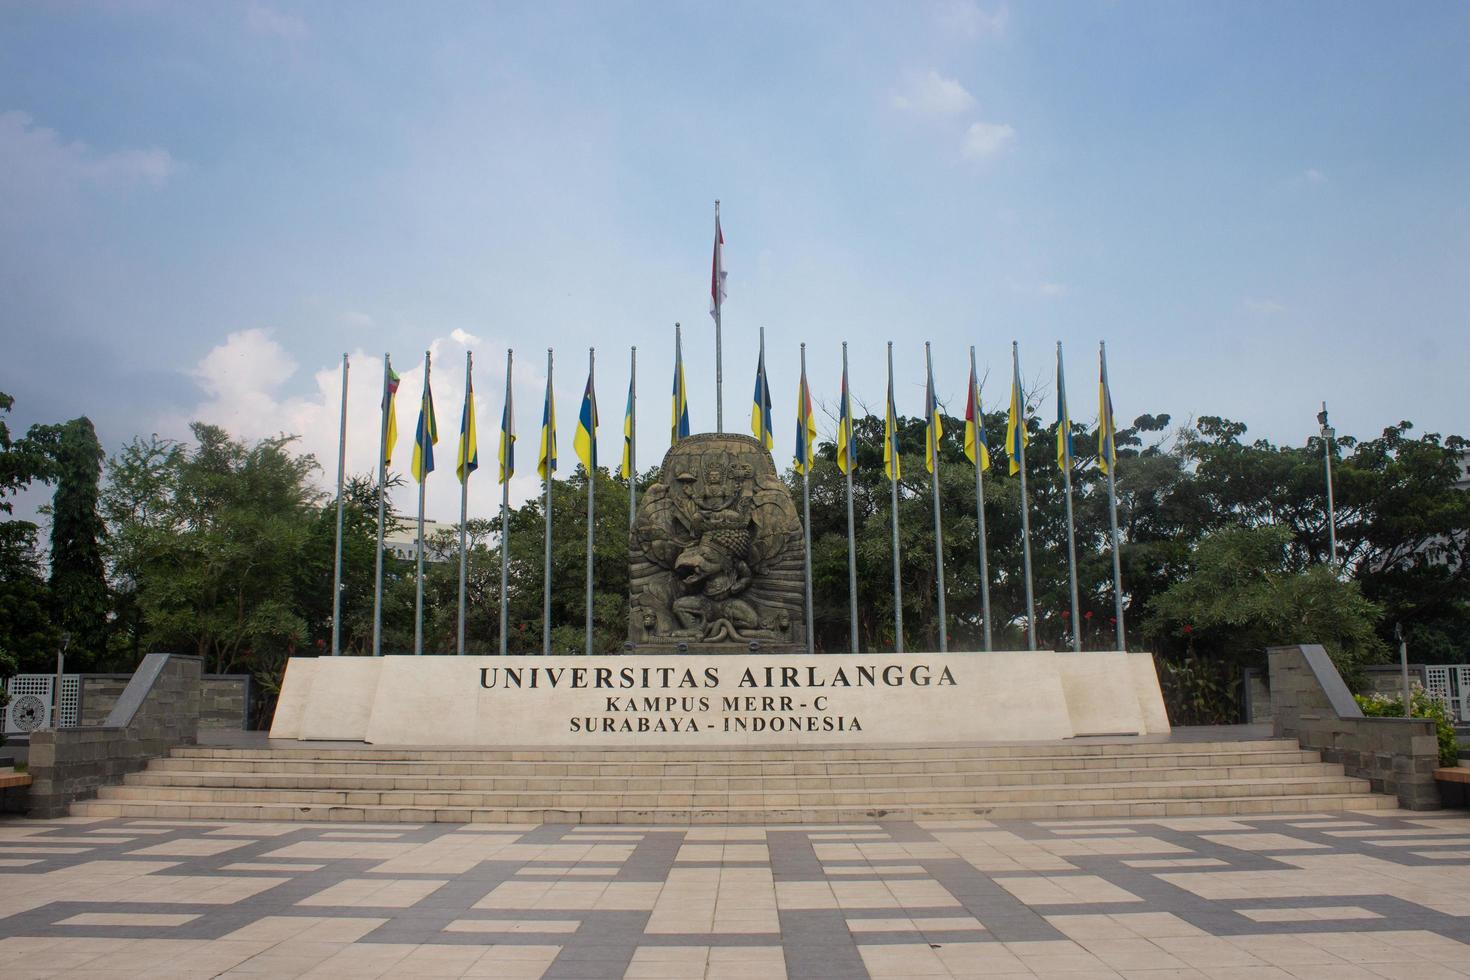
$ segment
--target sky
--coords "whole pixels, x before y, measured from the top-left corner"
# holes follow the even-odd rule
[[[218,423],[243,439],[290,432],[323,463],[322,486],[335,479],[342,354],[350,355],[348,472],[374,469],[384,352],[403,376],[395,467],[407,467],[426,350],[432,354],[441,465],[428,482],[428,516],[456,520],[460,493],[452,471],[467,352],[472,352],[482,465],[469,490],[472,517],[497,511],[494,448],[503,403],[507,346],[515,350],[516,500],[532,496],[548,347],[553,348],[563,473],[573,465],[572,428],[595,346],[602,463],[618,460],[632,346],[638,347],[639,465],[655,465],[667,447],[674,322],[681,322],[693,430],[715,429],[713,322],[708,313],[714,199],[721,199],[728,295],[723,311],[724,428],[746,433],[760,328],[765,327],[778,465],[790,463],[801,342],[824,438],[831,435],[844,339],[856,403],[882,410],[886,342],[892,341],[899,411],[921,416],[928,340],[940,399],[961,415],[972,344],[991,409],[1007,402],[1012,340],[1038,414],[1054,418],[1055,343],[1064,343],[1073,420],[1094,421],[1098,341],[1106,339],[1116,414],[1222,415],[1248,424],[1251,435],[1301,445],[1325,399],[1339,433],[1368,437],[1404,418],[1423,431],[1470,434],[1470,4],[1456,3],[913,2],[177,3],[160,0],[0,4],[0,388],[17,398],[11,428],[89,415],[110,453],[140,434],[186,439],[190,420]],[[412,513],[411,486],[395,502]]]

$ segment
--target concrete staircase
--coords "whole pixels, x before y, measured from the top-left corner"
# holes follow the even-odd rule
[[[181,748],[71,809],[76,816],[294,821],[428,822],[729,823],[737,824],[846,822],[879,819],[1045,819],[1285,813],[1391,808],[1397,804],[1290,739],[1214,742],[1091,740],[1015,745],[771,749],[401,750],[364,747],[257,749]]]

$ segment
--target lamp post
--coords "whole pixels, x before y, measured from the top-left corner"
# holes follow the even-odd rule
[[[1322,404],[1322,410],[1317,416],[1324,448],[1324,463],[1325,473],[1328,527],[1331,562],[1335,568],[1338,563],[1338,555],[1335,528],[1335,516],[1332,474],[1332,444],[1335,437],[1335,430],[1328,422],[1325,400]]]

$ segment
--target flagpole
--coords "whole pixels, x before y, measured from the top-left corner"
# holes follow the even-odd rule
[[[461,499],[459,555],[459,575],[457,601],[458,616],[457,633],[457,655],[465,655],[467,554],[467,515],[469,471],[468,467],[470,448],[468,438],[469,418],[462,418],[462,430],[460,436],[460,454],[463,459],[463,473],[461,479]],[[466,350],[466,381],[465,412],[473,411],[472,398],[472,352]]]
[[[889,445],[888,450],[894,460],[890,479],[891,489],[891,508],[895,641],[895,653],[904,653],[902,595],[899,535],[898,494],[899,463],[896,445]],[[892,414],[894,426],[892,441],[896,444],[898,421],[893,396],[892,342],[887,343],[888,388],[885,415]],[[885,432],[885,439],[889,438]]]
[[[385,352],[384,361],[383,394],[381,409],[380,432],[380,444],[378,458],[378,501],[373,628],[373,653],[375,657],[382,655],[381,641],[382,637],[382,589],[383,583],[386,467],[387,441],[390,402],[388,388],[391,372],[390,356]]]
[[[423,583],[425,504],[426,483],[428,474],[427,467],[421,464],[420,470],[417,506],[415,629],[414,654],[420,656],[423,652]],[[425,374],[419,421],[420,433],[416,433],[416,437],[424,440],[420,453],[425,462],[432,445],[428,414],[430,373],[430,352],[425,352]]]
[[[809,403],[806,369],[806,343],[801,343],[800,348],[801,390],[798,411],[804,444],[804,455],[802,470],[804,552],[803,556],[804,570],[805,632],[806,654],[814,654],[814,615],[811,564],[811,539],[809,473],[814,458],[813,449],[807,437],[807,407]]]
[[[1018,343],[1013,340],[1013,383],[1018,410],[1016,424],[1021,430],[1021,437],[1017,439],[1020,483],[1020,497],[1023,537],[1023,551],[1028,649],[1033,651],[1037,649],[1033,592],[1029,517],[1027,499],[1025,444],[1026,407],[1020,384]]]
[[[1062,344],[1057,341],[1058,394],[1061,408],[1058,423],[1059,427],[1066,426],[1066,432],[1059,432],[1059,441],[1065,439],[1065,465],[1063,470],[1066,504],[1070,598],[1071,602],[1072,644],[1074,652],[1082,652],[1080,608],[1076,567],[1075,526],[1073,511],[1073,492],[1071,476],[1072,460],[1070,433],[1070,416],[1066,409]]]
[[[928,394],[926,409],[929,417],[926,421],[927,434],[932,462],[931,483],[935,540],[935,552],[937,595],[937,611],[939,627],[939,653],[947,652],[947,628],[939,483],[940,475],[939,448],[935,419],[938,414],[937,395],[933,389],[932,357],[930,343],[925,341],[926,366],[928,377]]]
[[[501,555],[500,619],[499,654],[504,657],[508,651],[508,597],[509,533],[509,473],[502,472],[501,539],[500,543]],[[506,360],[506,396],[501,438],[503,442],[502,456],[510,457],[501,459],[500,465],[503,471],[513,457],[513,423],[512,384],[513,350],[508,349]]]
[[[342,583],[342,545],[344,518],[344,497],[349,357],[344,352],[342,362],[342,386],[337,483],[336,518],[331,652],[334,657],[340,655],[340,626]]]
[[[550,448],[555,437],[555,419],[548,413],[545,419],[548,458],[546,467],[545,486],[545,524],[543,606],[543,655],[551,655],[552,561],[552,482],[555,474],[551,464]],[[547,404],[552,398],[553,350],[547,349]]]
[[[717,412],[717,433],[723,433],[722,388],[722,311],[720,274],[722,270],[723,261],[719,220],[720,216],[720,201],[715,199],[716,234],[716,255],[717,261],[714,266],[712,278],[712,291],[714,311],[716,350]]]
[[[589,657],[593,652],[593,597],[594,545],[594,491],[596,475],[596,443],[595,372],[595,349],[589,346],[589,374],[588,385],[593,400],[590,436],[592,440],[591,455],[593,465],[587,469],[587,546],[585,600],[585,652]]]
[[[847,430],[844,451],[850,455],[845,468],[845,477],[848,547],[850,646],[852,654],[859,651],[856,559],[855,554],[855,531],[852,474],[852,458],[856,454],[851,444],[854,433]],[[847,356],[847,341],[842,342],[843,379],[843,392],[846,399],[846,414],[839,424],[846,427],[851,416],[851,395],[848,385]]]
[[[637,499],[636,434],[636,345],[630,348],[629,443],[629,473],[628,477],[629,491],[629,528],[631,533],[636,520]]]
[[[984,651],[991,652],[993,643],[990,604],[986,525],[983,482],[983,467],[984,457],[980,454],[983,443],[983,418],[975,359],[975,349],[972,344],[970,351],[971,378],[974,390],[969,394],[974,406],[976,432],[975,463],[975,481],[977,505],[977,520],[979,543],[979,566],[980,576]]]
[[[1105,341],[1099,343],[1102,387],[1107,394],[1108,418],[1102,422],[1108,426],[1108,463],[1107,470],[1110,531],[1112,543],[1112,557],[1115,597],[1116,641],[1118,650],[1123,651],[1127,650],[1123,606],[1123,593],[1120,554],[1120,537],[1118,527],[1115,483],[1116,451],[1114,440],[1114,423],[1111,414],[1111,403],[1106,361]]]

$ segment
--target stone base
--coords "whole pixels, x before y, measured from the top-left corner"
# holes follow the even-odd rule
[[[715,747],[974,743],[1063,739],[1082,735],[1155,734],[1170,730],[1151,655],[1146,653],[1059,653],[1038,652],[870,654],[814,657],[804,655],[553,657],[476,657],[292,658],[288,666],[270,735],[275,739],[360,741],[388,746]]]

